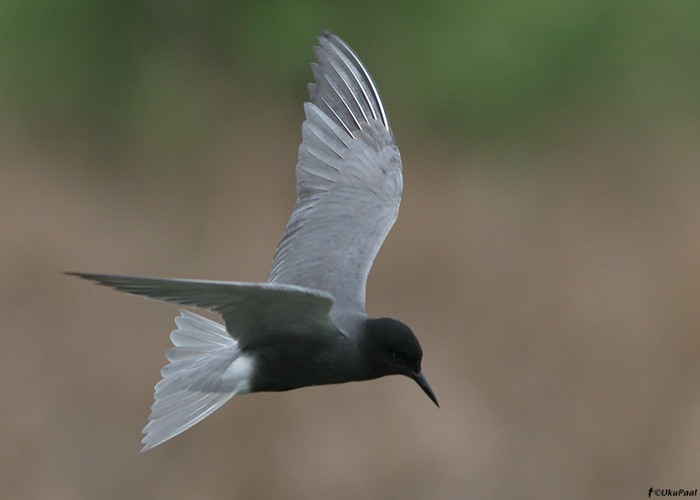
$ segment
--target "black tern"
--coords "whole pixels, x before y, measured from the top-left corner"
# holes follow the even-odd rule
[[[315,83],[309,84],[310,102],[304,103],[305,116],[296,169],[297,202],[275,255],[268,283],[207,281],[81,273],[68,273],[125,292],[180,305],[193,306],[220,314],[226,326],[182,309],[170,337],[174,347],[165,352],[169,363],[161,370],[162,379],[155,385],[155,399],[142,442],[144,452],[185,431],[215,411],[233,396],[264,391],[283,391],[310,386],[368,380],[399,373],[413,379],[437,406],[439,402],[421,371],[422,349],[412,330],[398,320],[387,318],[371,319],[365,312],[366,281],[375,256],[398,215],[403,186],[401,158],[380,95],[367,69],[350,47],[336,35],[323,29],[314,50],[318,63],[312,64]]]

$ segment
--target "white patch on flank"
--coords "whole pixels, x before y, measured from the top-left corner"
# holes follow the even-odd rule
[[[222,382],[226,385],[233,384],[234,388],[232,392],[236,394],[246,394],[250,392],[252,379],[255,365],[255,358],[250,355],[240,355],[224,372],[221,376]]]

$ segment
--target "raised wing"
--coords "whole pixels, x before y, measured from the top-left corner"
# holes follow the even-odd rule
[[[218,313],[223,317],[228,333],[244,347],[252,337],[272,333],[306,333],[336,335],[341,335],[330,321],[329,314],[334,299],[326,292],[282,284],[187,280],[83,273],[66,273],[81,277],[121,291],[167,302],[198,307]]]
[[[299,149],[299,160],[296,168],[298,197],[295,208],[276,253],[269,282],[283,283],[327,291],[335,298],[334,310],[364,311],[366,281],[374,258],[397,216],[402,192],[401,159],[378,91],[369,73],[354,52],[337,36],[324,30],[315,51],[319,64],[311,64],[316,82],[309,85],[311,103],[305,103],[306,120],[302,128],[303,141]]]

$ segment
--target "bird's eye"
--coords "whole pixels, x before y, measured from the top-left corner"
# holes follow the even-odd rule
[[[396,358],[403,360],[407,359],[407,354],[403,351],[397,350],[393,350],[392,348],[392,355],[395,359]]]

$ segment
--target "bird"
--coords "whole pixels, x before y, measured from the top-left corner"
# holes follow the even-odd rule
[[[262,283],[159,278],[77,272],[68,273],[126,293],[217,313],[223,318],[223,325],[185,309],[180,309],[170,336],[173,347],[166,351],[167,364],[161,371],[162,379],[157,383],[148,423],[143,430],[142,452],[164,443],[207,417],[234,396],[267,391],[286,391],[303,387],[370,380],[389,375],[403,375],[413,379],[438,408],[438,400],[422,372],[422,348],[411,328],[394,318],[370,318],[365,311],[365,293],[368,274],[379,249],[397,217],[403,189],[401,157],[382,100],[371,75],[354,51],[338,35],[323,29],[314,50],[317,62],[311,64],[315,82],[308,85],[310,100],[304,104],[305,117],[296,168],[296,203],[274,257],[269,281]]]

